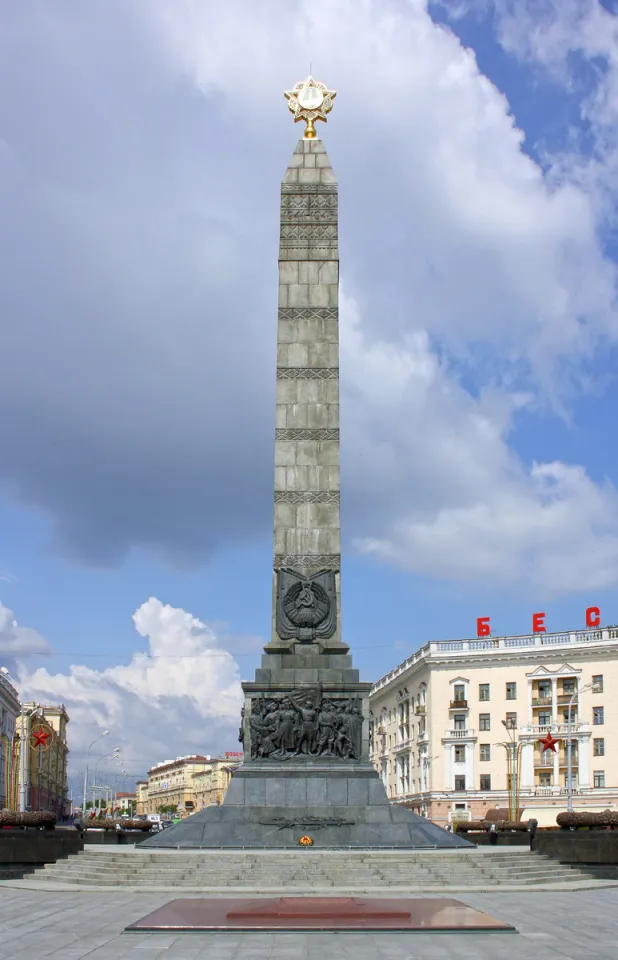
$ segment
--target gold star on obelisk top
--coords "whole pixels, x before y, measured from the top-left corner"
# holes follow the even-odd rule
[[[325,84],[314,80],[310,75],[305,81],[297,83],[293,89],[284,93],[290,110],[294,115],[294,122],[303,120],[307,123],[303,139],[312,139],[316,138],[314,123],[317,120],[327,121],[327,114],[332,110],[333,102],[336,95],[335,91],[328,90]]]

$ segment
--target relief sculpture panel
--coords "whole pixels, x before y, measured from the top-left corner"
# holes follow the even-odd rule
[[[256,760],[269,759],[279,761],[301,756],[318,758],[329,757],[345,760],[362,760],[362,730],[363,722],[361,698],[329,698],[322,695],[321,691],[313,689],[293,692],[283,695],[253,699],[250,716],[251,744],[251,759]]]

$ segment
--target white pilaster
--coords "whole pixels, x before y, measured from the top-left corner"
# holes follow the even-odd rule
[[[590,735],[582,736],[577,740],[578,746],[578,786],[585,788],[590,787],[591,740]]]
[[[521,749],[521,786],[530,789],[534,787],[534,743],[527,742]]]

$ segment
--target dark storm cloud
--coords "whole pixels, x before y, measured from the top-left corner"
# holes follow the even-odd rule
[[[9,490],[23,502],[45,510],[53,519],[55,548],[89,562],[114,564],[135,544],[155,549],[179,560],[209,554],[221,539],[250,536],[269,523],[275,333],[276,203],[269,203],[270,223],[249,207],[229,217],[239,170],[216,144],[230,134],[204,97],[168,75],[151,54],[147,35],[131,19],[131,4],[15,4],[0,33],[0,307],[3,371],[0,381],[0,469]]]

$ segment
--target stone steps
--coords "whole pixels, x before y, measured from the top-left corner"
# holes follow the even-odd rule
[[[290,890],[314,894],[322,888],[331,891],[438,890],[477,888],[523,888],[559,885],[596,884],[590,875],[528,851],[481,854],[477,851],[386,853],[382,852],[304,851],[248,854],[195,851],[141,852],[135,849],[115,852],[88,850],[39,870],[29,878],[40,885],[51,884],[108,888],[117,887],[207,890],[225,892],[233,890],[284,894]]]

